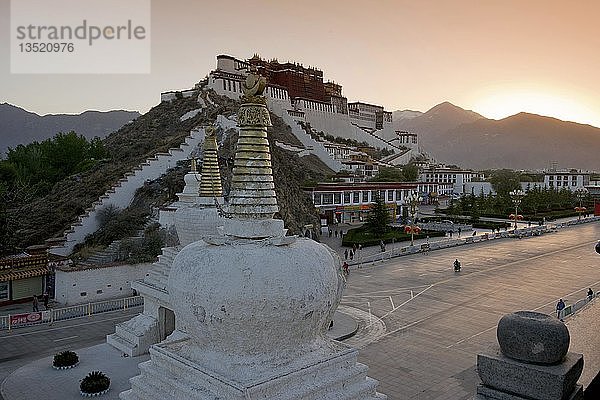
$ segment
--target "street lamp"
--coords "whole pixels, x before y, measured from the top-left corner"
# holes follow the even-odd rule
[[[515,231],[517,228],[518,211],[518,207],[526,193],[521,190],[514,190],[509,193],[515,207],[514,219],[515,223]]]
[[[587,196],[588,192],[588,190],[584,188],[580,188],[574,191],[574,193],[578,199],[579,201],[579,206],[575,208],[575,211],[578,212],[578,220],[581,220],[581,213],[587,210],[586,209],[585,207],[582,207],[582,203],[583,199]]]
[[[415,191],[410,192],[405,200],[408,202],[409,209],[409,213],[411,216],[410,232],[411,234],[411,246],[415,245],[414,244],[414,231],[419,228],[414,225],[415,221],[415,217],[418,212],[418,206],[422,201],[422,197]]]

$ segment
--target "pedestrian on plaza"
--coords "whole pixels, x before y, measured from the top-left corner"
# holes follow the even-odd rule
[[[329,234],[330,239],[332,236],[332,231],[330,228],[328,232]]]
[[[342,267],[343,269],[343,271],[347,276],[349,272],[349,266],[347,262],[344,262]]]
[[[349,253],[350,260],[353,260],[354,253],[351,249]]]
[[[49,297],[48,292],[44,292],[43,297],[43,303],[46,310],[48,309]]]
[[[562,298],[560,298],[556,306],[557,316],[561,321],[563,321],[562,316],[562,312],[566,306]]]
[[[462,230],[460,226],[458,229],[458,236],[460,239],[461,235]]]
[[[472,236],[476,236],[476,232],[474,229]]]
[[[589,300],[590,300],[594,297],[594,293],[592,289],[590,288],[589,287],[587,294]]]
[[[356,242],[355,244],[354,242],[352,248],[353,252],[356,252],[357,248]]]
[[[528,227],[531,227],[531,220],[529,220],[528,223]]]
[[[345,249],[344,255],[344,259],[347,260],[348,258],[348,249]]]
[[[335,236],[337,239],[338,235],[338,231],[336,228],[335,232]]]
[[[32,307],[34,312],[38,312],[39,310],[39,301],[37,295],[34,295],[33,298],[33,302]]]
[[[452,238],[453,236],[453,232],[451,229],[449,232],[450,237]]]

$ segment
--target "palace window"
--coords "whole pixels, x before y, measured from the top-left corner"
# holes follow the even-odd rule
[[[334,204],[341,204],[341,193],[335,193],[334,196]]]
[[[360,203],[360,192],[353,192],[353,203],[357,203],[356,204]]]
[[[4,300],[9,299],[9,282],[7,281],[5,282],[0,282],[0,300]]]
[[[344,204],[349,204],[351,202],[350,199],[350,194],[352,193],[348,192],[344,192]]]
[[[316,193],[315,192],[313,201],[315,205],[320,205],[321,203],[321,195],[320,193]]]
[[[387,200],[389,201],[393,201],[394,199],[393,200],[394,195],[394,191],[392,190],[388,190],[387,193]]]
[[[362,203],[368,203],[369,201],[369,192],[367,191],[363,191],[362,194]]]
[[[333,194],[331,193],[324,193],[322,199],[323,204],[325,205],[329,204],[333,204]]]

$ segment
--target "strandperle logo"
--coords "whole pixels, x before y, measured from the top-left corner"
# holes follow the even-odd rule
[[[101,39],[110,40],[141,40],[146,39],[146,27],[139,25],[134,25],[131,19],[125,25],[109,26],[99,26],[90,24],[84,19],[81,25],[75,27],[69,26],[41,26],[37,25],[19,26],[16,27],[18,40],[28,40],[55,41],[59,40],[64,41],[70,41],[74,39],[86,40],[90,46],[96,41]]]
[[[114,73],[150,73],[150,0],[52,0],[11,0],[11,73],[97,73],[101,74]]]

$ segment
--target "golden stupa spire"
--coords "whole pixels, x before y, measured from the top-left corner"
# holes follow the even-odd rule
[[[272,125],[263,92],[266,86],[266,79],[251,71],[243,85],[244,94],[241,99],[242,103],[238,113],[238,123],[240,130],[234,162],[234,166],[229,199],[228,214],[231,218],[246,220],[259,220],[272,219],[273,215],[279,210],[274,189],[270,150],[267,135],[267,127]]]
[[[217,154],[216,132],[214,127],[210,126],[205,128],[205,138],[203,146],[203,159],[200,184],[199,187],[199,196],[202,197],[218,198],[222,197],[222,186]]]

